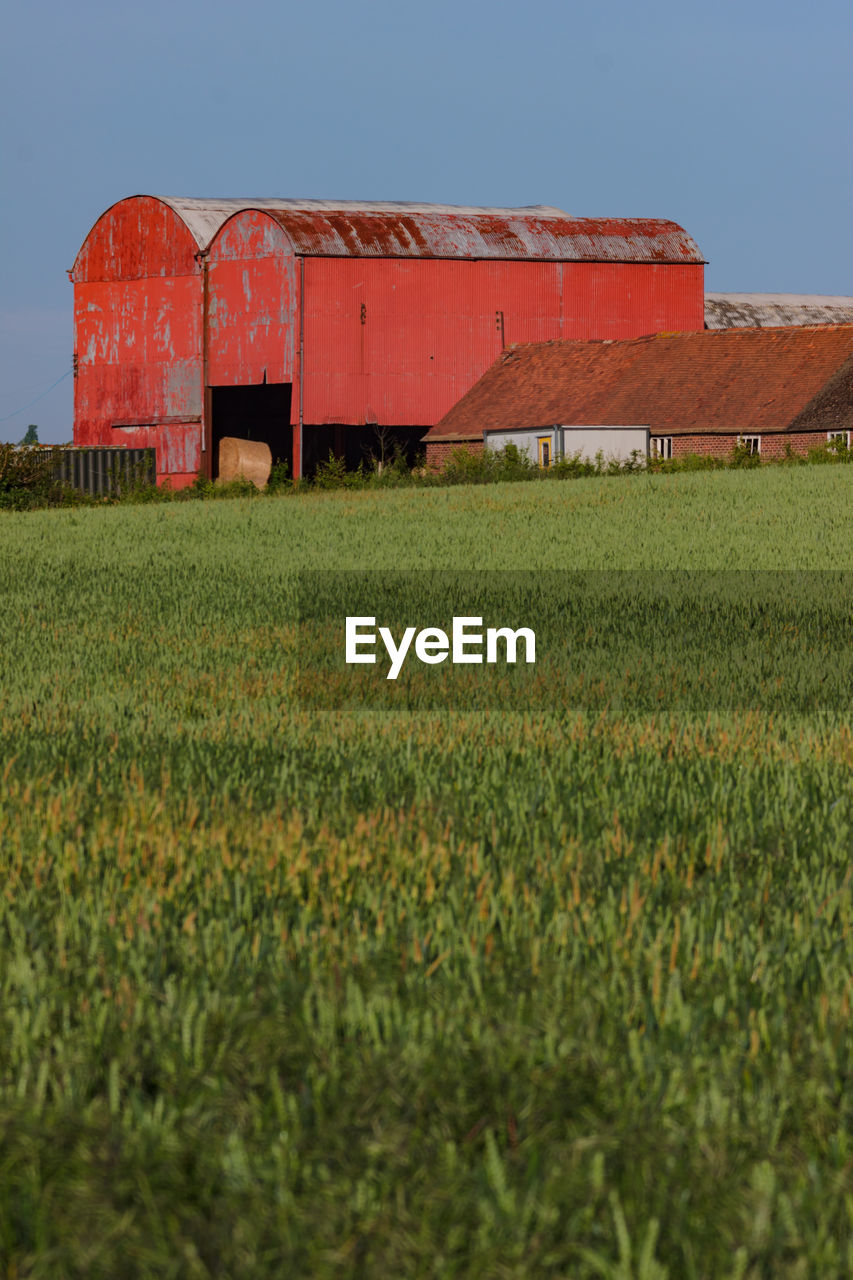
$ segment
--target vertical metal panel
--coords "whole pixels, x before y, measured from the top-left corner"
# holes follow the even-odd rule
[[[269,215],[253,210],[237,214],[226,223],[211,244],[208,256],[208,361],[207,378],[209,385],[226,386],[292,382],[294,375],[296,288],[295,261],[287,236]]]
[[[496,358],[505,342],[535,340],[559,336],[559,265],[550,263],[487,262],[408,260],[306,259],[305,264],[305,422],[380,423],[415,426],[436,421]]]
[[[561,336],[568,339],[626,339],[662,331],[701,331],[704,326],[704,269],[702,265],[606,263],[566,263],[563,268],[563,322]]]
[[[437,422],[497,357],[503,344],[564,338],[627,338],[661,330],[703,328],[703,269],[701,265],[526,262],[319,258],[305,260],[305,422],[416,426]]]
[[[154,448],[137,449],[120,447],[84,448],[59,446],[52,449],[55,476],[60,481],[89,495],[98,496],[112,494],[124,487],[141,484],[154,484],[156,479],[156,458]]]
[[[171,424],[158,427],[157,455],[158,465],[158,473],[164,475],[197,475],[201,468],[200,439],[200,428],[191,424]]]
[[[117,447],[116,423],[138,424],[132,432],[121,429],[120,446],[159,447],[162,424],[167,423],[172,434],[182,421],[197,450],[202,410],[202,289],[195,242],[181,219],[161,201],[145,197],[119,202],[98,221],[81,250],[71,277],[75,280],[74,313],[76,366],[74,439],[77,446]],[[167,437],[160,475],[171,469],[173,445]],[[179,460],[185,462],[194,449],[185,443]],[[81,460],[75,465],[82,469],[93,464]],[[96,485],[94,473],[84,483]]]
[[[201,414],[199,371],[201,358],[201,299],[198,279],[192,276],[165,279],[79,284],[75,290],[75,314],[77,342],[77,402],[79,418],[110,425],[113,420],[192,416]]]
[[[125,451],[153,450],[156,458],[156,471],[158,484],[167,477],[172,477],[172,484],[192,482],[202,468],[201,439],[201,426],[200,422],[184,423],[171,422],[167,424],[140,425],[133,427],[110,428],[108,432],[100,433],[96,428],[89,432],[79,431],[77,440],[81,447],[112,449],[123,456]],[[102,433],[110,443],[106,445],[97,444]],[[175,481],[178,476],[185,478],[181,481]],[[79,437],[90,437],[86,442]],[[120,438],[122,445],[115,443]]]
[[[79,252],[71,273],[74,283],[160,278],[199,274],[199,265],[196,259],[197,245],[184,220],[164,202],[154,197],[138,196],[119,201],[101,216],[90,231]]]

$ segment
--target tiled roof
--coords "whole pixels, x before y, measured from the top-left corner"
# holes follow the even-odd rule
[[[511,346],[428,434],[426,440],[481,438],[485,429],[531,428],[558,425],[648,425],[652,434],[671,435],[853,428],[853,324],[789,328],[739,329],[656,335],[624,341],[600,342],[552,341]]]

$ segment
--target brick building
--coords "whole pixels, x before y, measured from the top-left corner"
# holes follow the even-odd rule
[[[510,346],[425,437],[428,464],[441,467],[455,448],[483,449],[484,432],[545,432],[557,427],[647,427],[653,455],[676,458],[690,454],[729,456],[738,443],[766,458],[781,458],[789,451],[800,453],[838,437],[849,448],[853,429],[853,324],[804,327],[742,328],[659,334],[625,341],[556,341]]]

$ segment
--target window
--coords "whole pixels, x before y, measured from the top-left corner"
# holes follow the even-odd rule
[[[850,446],[851,431],[838,431],[827,433],[827,441],[829,445],[837,449],[848,450]]]
[[[660,437],[652,436],[650,439],[651,456],[657,458],[664,460],[672,458],[672,437]]]
[[[761,437],[758,435],[745,435],[738,438],[738,446],[745,449],[751,455],[760,454]]]
[[[538,455],[539,465],[546,468],[551,466],[551,436],[542,436],[538,438]]]

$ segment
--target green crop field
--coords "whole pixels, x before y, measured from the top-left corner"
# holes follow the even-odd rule
[[[0,1275],[7,1277],[613,1277],[836,1277],[853,1274],[853,935],[853,734],[850,723],[853,470],[811,467],[410,491],[338,493],[0,515]],[[567,661],[545,644],[538,682],[497,689],[436,668],[389,687],[380,674],[351,698],[336,654],[350,570],[364,570],[413,616],[472,599],[534,608],[554,646],[564,620],[573,640]]]

